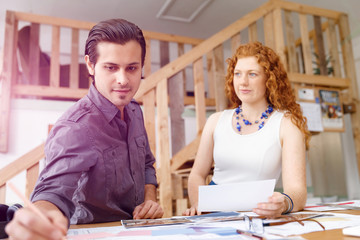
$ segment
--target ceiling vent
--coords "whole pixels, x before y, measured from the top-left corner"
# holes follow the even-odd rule
[[[161,8],[156,17],[158,18],[176,21],[189,23],[193,21],[201,12],[207,5],[209,5],[212,0],[167,0]]]

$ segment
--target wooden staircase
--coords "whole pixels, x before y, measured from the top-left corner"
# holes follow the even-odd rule
[[[204,41],[177,36],[144,32],[148,42],[154,40],[178,43],[179,57],[165,65],[155,73],[151,71],[151,56],[147,56],[145,66],[145,77],[135,98],[142,102],[146,128],[149,136],[150,146],[157,159],[157,172],[159,184],[159,199],[167,217],[180,213],[188,204],[186,194],[186,178],[196,153],[200,138],[206,119],[206,106],[212,105],[216,106],[216,111],[220,111],[228,107],[224,91],[225,60],[229,54],[226,46],[230,45],[230,55],[239,44],[251,41],[261,41],[276,51],[286,66],[291,84],[312,87],[330,87],[340,90],[345,103],[359,107],[359,100],[354,61],[347,15],[340,12],[317,8],[281,0],[271,0]],[[6,27],[4,65],[2,74],[3,84],[1,99],[1,112],[6,114],[0,115],[0,148],[3,152],[7,150],[7,143],[11,97],[28,96],[66,97],[70,96],[79,98],[86,94],[86,90],[74,87],[64,88],[59,87],[58,61],[55,59],[51,66],[50,86],[24,85],[17,84],[17,64],[15,59],[17,26],[19,20],[30,22],[32,27],[41,24],[52,25],[53,42],[59,43],[59,27],[71,28],[75,40],[73,45],[78,42],[77,33],[80,29],[90,29],[93,24],[8,11]],[[175,124],[169,124],[169,105],[171,110],[174,103],[180,104],[175,111],[171,111],[170,119],[176,119],[181,115],[184,105],[195,104],[196,126],[197,136],[193,141],[171,156],[169,147],[178,144],[171,139],[169,125],[175,131],[180,128]],[[360,163],[360,118],[359,111],[351,114],[358,163]],[[184,80],[194,82],[194,97],[187,97],[183,92],[177,94],[184,84]],[[326,71],[326,54],[331,54],[331,65],[335,72],[329,76]],[[320,56],[316,59],[321,75],[314,75],[312,61],[314,61],[313,52]],[[0,203],[4,198],[4,194],[7,178],[0,182]],[[58,47],[53,44],[51,59],[60,57]],[[190,65],[192,70],[192,79],[185,79],[184,74]],[[184,43],[195,46],[190,50],[184,53]],[[79,63],[73,57],[71,63],[75,70]],[[147,44],[147,53],[151,53],[149,44]],[[25,170],[29,167],[24,164],[21,168]],[[74,46],[74,54],[79,50]],[[209,90],[205,93],[205,84]],[[70,74],[76,76],[72,71]]]

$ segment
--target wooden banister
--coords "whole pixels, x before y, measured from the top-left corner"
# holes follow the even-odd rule
[[[0,170],[0,203],[4,203],[6,195],[5,194],[6,182],[20,173],[25,170],[30,170],[27,172],[27,176],[26,193],[27,197],[29,197],[35,185],[38,176],[39,168],[39,161],[45,157],[44,152],[44,144],[41,144],[29,152],[25,154]]]
[[[272,1],[266,3],[227,27],[201,43],[188,52],[166,65],[164,67],[148,76],[142,83],[135,97],[137,99],[156,86],[156,84],[165,78],[168,78],[185,68],[188,65],[194,62],[210,51],[230,38],[240,31],[248,27],[252,23],[256,21],[272,10]]]

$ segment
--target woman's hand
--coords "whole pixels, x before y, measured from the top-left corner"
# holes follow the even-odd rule
[[[286,203],[285,196],[278,192],[274,192],[274,194],[268,198],[268,202],[260,203],[257,204],[257,208],[252,209],[256,214],[270,218],[274,218],[278,217],[287,210],[288,205],[287,207]]]
[[[188,216],[201,215],[201,212],[197,210],[197,207],[194,207],[194,206],[190,208],[185,210],[182,215],[184,216]]]

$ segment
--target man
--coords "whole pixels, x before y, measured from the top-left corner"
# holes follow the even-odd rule
[[[97,23],[89,33],[85,49],[85,59],[90,76],[94,79],[88,94],[67,111],[57,122],[50,133],[45,147],[46,159],[46,166],[40,175],[36,186],[31,198],[32,202],[48,217],[49,221],[45,222],[38,218],[27,208],[17,211],[14,220],[7,225],[6,231],[12,239],[19,239],[25,236],[29,239],[61,239],[65,234],[69,224],[103,222],[123,219],[158,218],[163,216],[163,210],[156,201],[156,189],[157,183],[153,164],[155,160],[150,150],[144,124],[140,106],[132,99],[139,87],[145,56],[145,41],[141,30],[135,25],[119,18]]]

